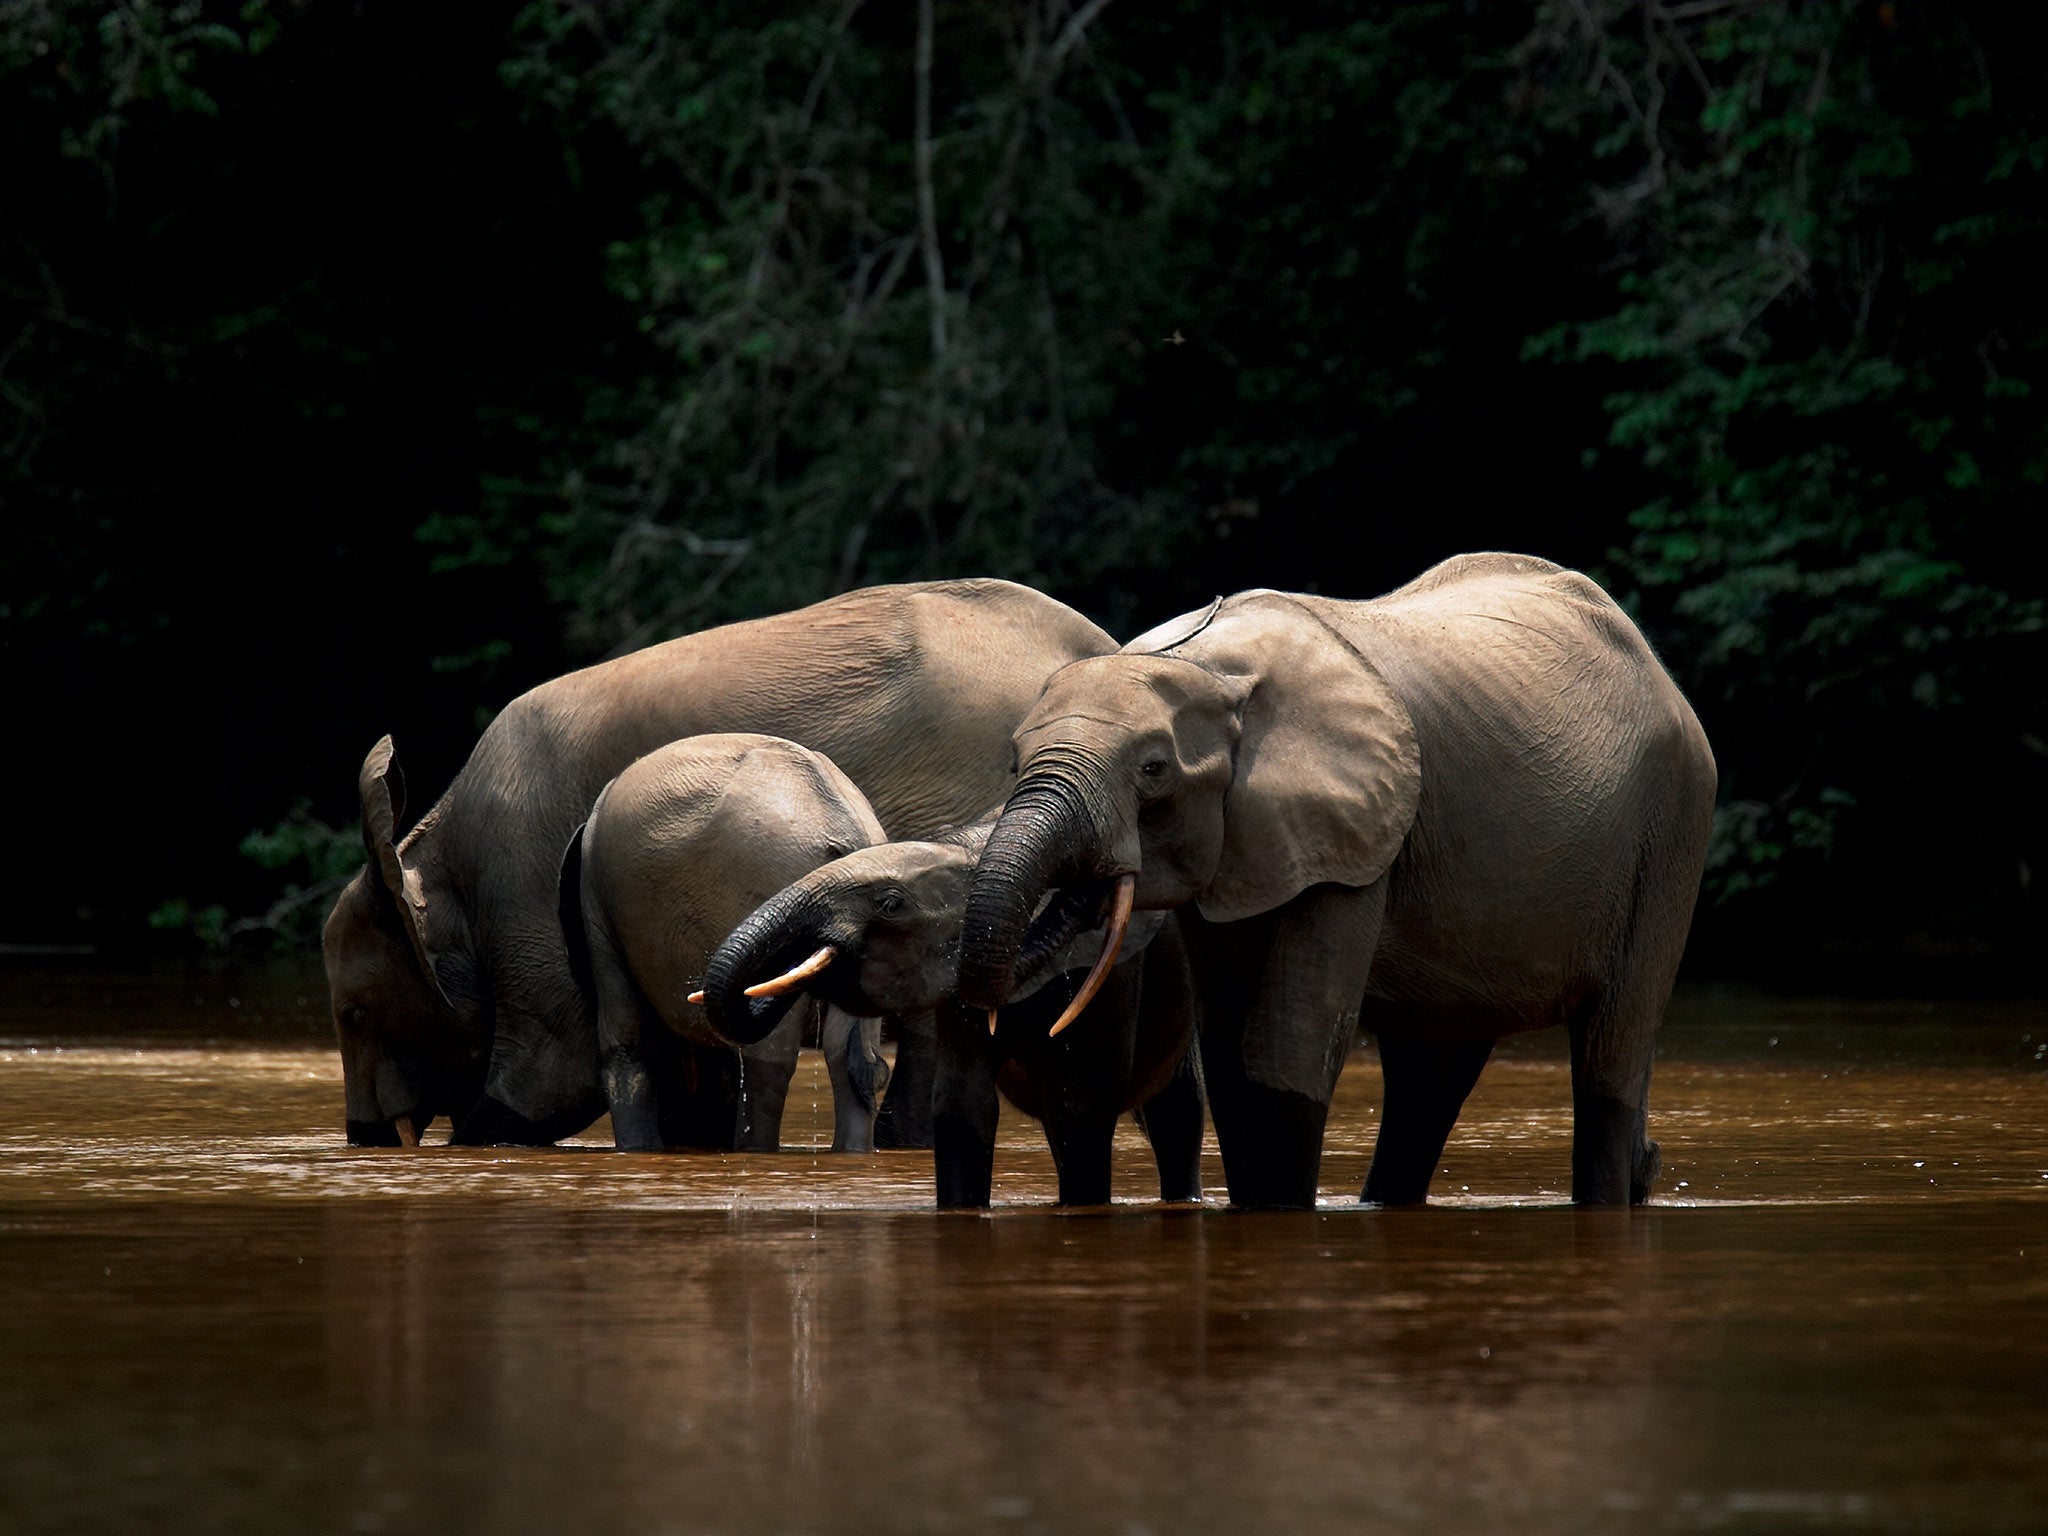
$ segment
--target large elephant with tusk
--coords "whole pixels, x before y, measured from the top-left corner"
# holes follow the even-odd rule
[[[1714,759],[1695,716],[1628,617],[1587,577],[1533,557],[1478,553],[1446,561],[1397,591],[1369,602],[1247,591],[1163,625],[1110,656],[1081,660],[1057,672],[1015,735],[1022,774],[985,845],[968,900],[958,988],[967,1003],[993,1007],[1009,995],[1018,954],[1034,947],[1047,893],[1119,898],[1183,915],[1202,996],[1201,1050],[1206,1086],[1234,1204],[1297,1208],[1315,1203],[1323,1126],[1337,1076],[1360,1025],[1378,1037],[1385,1105],[1362,1199],[1389,1204],[1421,1202],[1462,1103],[1500,1037],[1555,1024],[1569,1029],[1574,1109],[1573,1194],[1582,1205],[1645,1200],[1659,1163],[1645,1123],[1652,1054],[1703,869],[1716,784]]]
[[[602,787],[635,759],[684,736],[746,731],[788,738],[829,756],[861,790],[889,835],[918,838],[984,814],[1004,797],[1012,775],[1011,733],[1053,670],[1114,648],[1109,635],[1064,605],[1016,583],[967,579],[862,589],[801,610],[684,636],[548,682],[515,700],[491,723],[452,785],[409,831],[403,831],[405,784],[389,737],[370,752],[359,777],[368,866],[342,893],[325,927],[324,955],[344,1069],[348,1139],[364,1146],[411,1140],[435,1115],[451,1115],[457,1142],[545,1144],[587,1126],[605,1110],[592,1009],[572,973],[556,904],[561,853]],[[928,1135],[929,1072],[917,1073],[899,1069],[878,1136],[900,1117],[906,1143]]]
[[[809,1009],[788,1011],[770,1032],[736,1050],[709,1027],[696,991],[711,952],[760,901],[822,864],[886,838],[865,797],[827,757],[781,738],[741,733],[684,738],[637,760],[600,793],[587,821],[570,839],[562,864],[559,906],[571,967],[594,1007],[600,1074],[617,1147],[631,1151],[686,1146],[772,1151],[779,1145],[782,1114]],[[890,1072],[879,1051],[879,1019],[859,1019],[827,1007],[818,1029],[834,1093],[834,1151],[872,1152],[874,1120]]]
[[[1199,1201],[1202,1106],[1192,1039],[1196,1009],[1189,963],[1175,920],[1157,912],[1130,924],[1128,910],[1069,900],[1021,957],[1000,1012],[963,1008],[953,996],[966,897],[989,822],[930,841],[882,843],[821,865],[759,905],[712,954],[705,968],[704,1003],[712,1028],[737,1044],[771,1037],[790,1002],[807,993],[854,1017],[937,1009],[938,1057],[933,1108],[937,1201],[944,1208],[990,1203],[999,1094],[1041,1121],[1053,1156],[1062,1205],[1105,1204],[1111,1197],[1111,1144],[1119,1115],[1134,1110],[1152,1145],[1162,1200]],[[1061,1032],[1087,1006],[1086,1027]]]

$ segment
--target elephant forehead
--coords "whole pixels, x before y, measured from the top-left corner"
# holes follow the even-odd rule
[[[1198,666],[1176,658],[1118,655],[1077,662],[1058,672],[1018,732],[1020,738],[1074,721],[1091,721],[1123,729],[1166,725],[1177,707],[1212,695],[1219,705],[1227,703],[1227,692]]]
[[[878,883],[907,880],[930,874],[971,869],[973,858],[964,849],[948,845],[922,842],[907,842],[880,845],[856,851],[839,859],[829,868],[838,876],[857,883]]]

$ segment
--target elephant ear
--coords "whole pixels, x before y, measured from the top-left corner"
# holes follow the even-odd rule
[[[1196,904],[1206,920],[1228,922],[1272,910],[1318,882],[1364,887],[1379,879],[1393,863],[1416,815],[1420,784],[1419,750],[1412,719],[1398,696],[1369,660],[1304,604],[1283,594],[1258,592],[1230,599],[1177,653],[1244,691],[1233,777],[1225,807],[1223,848],[1216,875]]]
[[[445,998],[427,946],[427,902],[418,870],[405,866],[398,851],[396,833],[405,798],[404,777],[396,760],[393,739],[388,733],[368,752],[358,777],[363,813],[363,836],[371,867],[378,877],[370,883],[380,907],[406,937],[429,984]]]

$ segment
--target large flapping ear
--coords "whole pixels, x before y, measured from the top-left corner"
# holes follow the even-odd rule
[[[387,734],[370,750],[358,776],[363,812],[363,837],[375,878],[371,887],[409,941],[428,982],[441,991],[427,947],[427,903],[418,871],[404,866],[396,846],[397,823],[404,806],[404,778],[396,760],[393,739]]]
[[[1372,663],[1304,604],[1279,593],[1257,592],[1231,598],[1173,652],[1246,689],[1239,741],[1225,813],[1224,844],[1216,875],[1197,905],[1209,921],[1233,921],[1274,909],[1316,883],[1368,886],[1390,868],[1416,815],[1420,784],[1419,750],[1412,720],[1402,702]]]

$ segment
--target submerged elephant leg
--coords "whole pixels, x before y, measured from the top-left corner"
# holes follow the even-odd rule
[[[1450,1132],[1494,1045],[1491,1041],[1439,1043],[1383,1036],[1378,1037],[1383,1079],[1383,1103],[1374,1154],[1360,1198],[1366,1203],[1392,1206],[1422,1204]]]
[[[994,1147],[999,1113],[998,1095],[985,1015],[950,1001],[936,1010],[936,1057],[932,1103],[932,1120],[937,1204],[942,1208],[987,1207],[991,1198]]]
[[[879,1050],[879,1019],[859,1018],[827,1004],[820,1030],[820,1043],[832,1085],[835,1114],[833,1152],[867,1153],[876,1150],[875,1125],[881,1095],[891,1073]]]
[[[1112,1174],[1112,1150],[1116,1121],[1114,1113],[1047,1120],[1043,1126],[1055,1166],[1058,1184],[1058,1203],[1063,1206],[1097,1206],[1111,1204]]]
[[[615,1149],[626,1151],[659,1150],[663,1145],[660,1132],[658,1107],[652,1078],[645,1065],[632,1052],[608,1052],[602,1063],[602,1079],[611,1117]]]
[[[622,988],[615,994],[600,986],[599,995],[600,1076],[611,1119],[615,1148],[630,1151],[660,1150],[664,1145],[660,1121],[659,1084],[665,1076],[663,1056],[674,1057],[673,1049],[663,1050],[673,1039],[661,1021],[648,1015],[637,995],[627,995]]]
[[[1337,1077],[1356,1039],[1358,1013],[1385,912],[1386,884],[1384,879],[1367,888],[1317,885],[1276,911],[1227,924],[1189,921],[1190,954],[1195,957],[1202,998],[1200,1031],[1203,1075],[1232,1205],[1262,1209],[1311,1209],[1316,1202],[1323,1133]]]
[[[793,1008],[764,1039],[739,1051],[740,1064],[737,1115],[733,1144],[739,1151],[779,1151],[781,1127],[788,1093],[800,1049],[806,1007]]]
[[[1645,828],[1610,970],[1570,1019],[1574,1111],[1573,1198],[1578,1205],[1640,1204],[1648,1199],[1661,1165],[1660,1149],[1647,1136],[1647,1103],[1656,1041],[1687,937],[1711,824],[1712,771],[1709,763],[1703,788],[1682,774],[1658,790],[1659,811]]]
[[[1203,1195],[1200,1160],[1204,1112],[1197,1051],[1191,1043],[1170,1081],[1134,1113],[1150,1144],[1158,1174],[1161,1201],[1199,1203]]]
[[[897,1022],[897,1054],[874,1129],[875,1146],[884,1149],[928,1148],[934,1145],[933,1104],[936,1063],[936,1023],[931,1010],[901,1017]]]
[[[1655,1021],[1623,1025],[1624,1016],[1603,1003],[1589,1008],[1570,1027],[1574,1116],[1572,1166],[1574,1203],[1583,1206],[1632,1205],[1647,1201],[1662,1162],[1658,1146],[1647,1137],[1647,1108]]]

